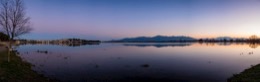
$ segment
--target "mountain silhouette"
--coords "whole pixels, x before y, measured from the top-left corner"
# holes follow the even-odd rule
[[[114,40],[111,42],[189,42],[196,41],[196,39],[191,37],[185,36],[163,36],[157,35],[159,36],[149,37],[140,37],[130,38],[126,38],[119,40]]]

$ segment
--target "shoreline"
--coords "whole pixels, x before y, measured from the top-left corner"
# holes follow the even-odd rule
[[[260,64],[258,64],[254,66],[249,67],[251,68],[246,69],[240,73],[238,74],[234,74],[232,77],[228,78],[227,82],[260,82],[260,75],[259,77],[260,73]]]
[[[4,46],[0,46],[0,77],[1,75],[0,81],[13,82],[36,82],[34,81],[41,82],[56,82],[56,80],[50,79],[46,77],[42,76],[44,75],[39,74],[31,69],[33,65],[27,62],[22,60],[23,59],[18,56],[19,53],[15,52],[16,51],[8,52],[8,51]]]

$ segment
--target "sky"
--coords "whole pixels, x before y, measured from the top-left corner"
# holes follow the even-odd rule
[[[73,38],[93,39],[106,40],[118,39],[127,37],[148,36],[164,35],[167,36],[176,36],[180,35],[189,36],[197,38],[209,38],[221,36],[242,37],[248,37],[254,34],[260,36],[260,0],[24,0],[27,14],[31,19],[31,23],[34,30],[30,33],[22,36],[19,38],[34,39],[50,39]]]

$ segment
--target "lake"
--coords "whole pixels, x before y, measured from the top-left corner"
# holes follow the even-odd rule
[[[248,68],[252,66],[260,63],[260,48],[257,48],[257,45],[252,44],[240,43],[102,43],[98,45],[71,46],[49,45],[23,45],[16,48],[20,54],[18,55],[25,61],[33,65],[33,70],[40,74],[52,79],[56,79],[65,82],[127,82],[125,81],[134,82],[154,81],[159,82],[173,81],[184,82],[226,82],[228,78],[232,77],[234,73],[237,74]]]

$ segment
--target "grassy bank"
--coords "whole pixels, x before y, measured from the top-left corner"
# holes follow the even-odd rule
[[[260,64],[259,64],[255,66],[253,66],[250,68],[245,70],[239,74],[238,74],[232,75],[234,76],[230,78],[229,77],[228,82],[260,82]]]
[[[7,51],[3,51],[1,52],[0,53],[0,81],[3,82],[52,82],[52,81],[46,78],[41,75],[37,74],[35,71],[31,70],[32,65],[26,62],[22,61],[22,59],[14,53],[10,53],[9,56]]]

